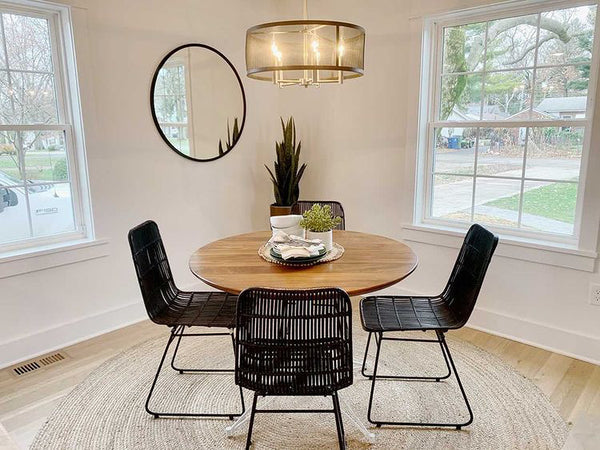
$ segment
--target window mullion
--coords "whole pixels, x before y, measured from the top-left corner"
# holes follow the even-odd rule
[[[476,128],[476,141],[474,159],[474,169],[473,178],[472,195],[470,221],[473,222],[475,215],[475,206],[476,186],[478,167],[477,168],[478,162],[478,156],[479,142],[480,128]]]
[[[529,140],[529,136],[531,128],[527,127],[526,129],[523,155],[522,164],[522,172],[520,186],[519,202],[518,213],[518,220],[517,227],[521,229],[522,221],[523,210],[524,196],[524,188],[526,169],[527,159],[527,155]]]
[[[485,99],[485,89],[487,74],[487,55],[489,31],[489,22],[486,22],[486,27],[484,37],[483,64],[481,92],[480,107],[480,120],[483,120],[483,115]],[[480,132],[481,128],[477,126],[476,131],[476,140],[474,160],[474,167],[473,182],[470,220],[474,223],[475,215],[475,201],[477,189],[478,160]]]
[[[31,208],[29,194],[29,187],[27,177],[27,171],[25,163],[25,158],[23,142],[22,132],[17,132],[15,136],[15,140],[19,162],[19,166],[21,174],[23,185],[23,189],[25,200],[27,212],[29,232],[30,237],[34,237],[33,228],[33,221],[31,213]]]
[[[588,116],[585,118],[575,118],[567,119],[567,118],[552,120],[538,120],[530,119],[517,121],[513,120],[489,120],[467,121],[433,121],[432,125],[439,128],[455,127],[459,128],[472,127],[479,127],[477,126],[492,128],[500,127],[503,128],[513,128],[529,126],[536,127],[583,127],[588,125],[590,121]]]

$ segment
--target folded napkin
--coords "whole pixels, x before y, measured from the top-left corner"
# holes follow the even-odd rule
[[[287,260],[291,258],[317,256],[320,254],[320,250],[323,250],[324,248],[323,244],[316,245],[312,245],[308,247],[301,247],[283,244],[279,244],[277,248],[280,252],[283,259]]]
[[[276,230],[269,241],[269,243],[281,253],[283,259],[286,260],[292,258],[316,256],[325,249],[325,247],[320,239],[308,240],[294,235],[290,235],[280,230]]]

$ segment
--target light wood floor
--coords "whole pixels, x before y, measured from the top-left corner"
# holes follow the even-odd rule
[[[46,418],[65,395],[99,365],[112,356],[136,344],[154,336],[167,335],[167,329],[145,321],[63,349],[69,358],[46,368],[40,369],[33,373],[17,378],[7,370],[0,371],[0,449],[27,448]],[[550,399],[565,420],[574,424],[565,447],[571,449],[600,448],[600,366],[595,365],[475,330],[467,328],[450,333],[454,337],[469,342],[499,357],[535,383]]]

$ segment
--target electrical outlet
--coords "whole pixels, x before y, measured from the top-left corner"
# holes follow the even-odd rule
[[[591,284],[590,288],[590,292],[589,303],[593,305],[600,306],[600,284]]]

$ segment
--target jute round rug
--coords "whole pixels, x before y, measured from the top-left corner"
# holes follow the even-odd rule
[[[51,416],[35,438],[32,449],[216,449],[243,448],[245,444],[246,426],[227,438],[224,428],[232,422],[226,419],[154,419],[144,411],[144,403],[167,336],[162,339],[153,339],[130,349],[106,362],[70,393]],[[370,429],[378,435],[373,448],[559,449],[565,441],[568,429],[564,421],[539,389],[497,358],[474,346],[454,339],[449,332],[449,344],[472,406],[475,418],[473,424],[463,430],[387,427]],[[467,414],[455,379],[443,382],[419,382],[381,381],[376,388],[375,416],[397,420],[433,421],[465,418]],[[168,368],[163,371],[156,392],[154,407],[163,410],[207,411],[238,411],[239,395],[231,374],[216,375],[180,374]],[[256,417],[253,436],[254,448],[338,448],[333,414],[263,414]],[[401,342],[384,344],[380,374],[444,374],[445,366],[439,347],[435,344]],[[189,338],[183,341],[178,357],[180,367],[233,367],[231,343],[226,337],[216,338]],[[354,384],[340,393],[343,408],[365,423],[370,383],[356,372]],[[331,408],[329,398],[276,398],[268,408]],[[349,449],[370,447],[351,420],[343,418]],[[367,336],[354,321],[355,356],[362,356]],[[251,405],[251,392],[246,392],[246,405]]]

